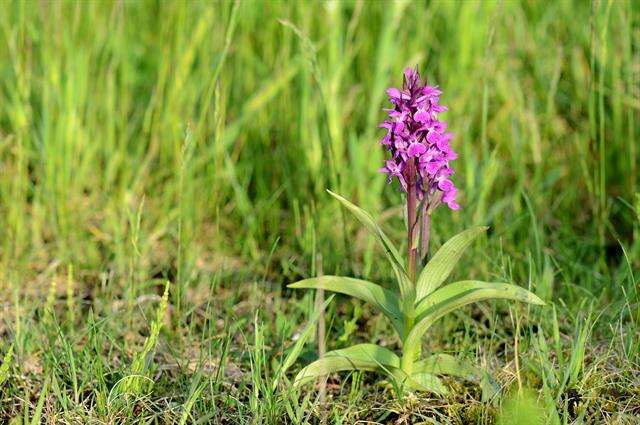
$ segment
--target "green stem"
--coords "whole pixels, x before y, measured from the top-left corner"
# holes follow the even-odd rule
[[[415,348],[410,345],[405,344],[403,347],[403,352],[401,360],[401,368],[409,377],[412,373],[413,365],[417,355]]]
[[[410,159],[407,166],[407,175],[406,179],[408,187],[407,190],[407,222],[408,252],[408,275],[411,282],[415,287],[416,275],[416,269],[417,253],[418,249],[415,243],[415,239],[414,237],[417,220],[417,189],[415,159]]]
[[[431,217],[429,209],[429,204],[425,203],[422,213],[421,245],[420,254],[423,267],[427,263],[428,259],[429,248],[430,230],[430,225]]]
[[[415,159],[411,158],[408,163],[405,177],[407,184],[407,233],[408,245],[407,249],[408,257],[408,276],[413,289],[405,301],[405,335],[409,333],[414,324],[415,316],[414,318],[415,289],[417,270],[418,247],[415,238],[415,233],[417,221],[417,180]],[[403,356],[401,360],[401,368],[405,373],[410,374],[412,369],[416,354],[412,348],[403,344]]]

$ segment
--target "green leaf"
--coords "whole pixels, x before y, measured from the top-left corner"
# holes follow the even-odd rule
[[[414,372],[404,383],[408,388],[413,390],[431,392],[440,395],[445,395],[449,393],[447,388],[438,377],[433,374],[424,372]]]
[[[501,299],[508,299],[540,305],[545,305],[544,301],[531,292],[519,286],[505,283],[492,283],[474,280],[467,280],[449,284],[426,297],[416,305],[416,310],[417,322],[426,317],[432,315],[439,317],[451,311],[467,304],[492,298]]]
[[[8,379],[10,370],[12,366],[13,354],[14,345],[12,343],[8,349],[3,358],[2,363],[0,366],[0,386]]]
[[[403,325],[400,301],[396,294],[374,283],[363,280],[338,276],[322,276],[307,279],[288,285],[289,288],[323,289],[352,296],[369,303],[379,308],[391,321],[394,327],[402,337],[403,335]]]
[[[300,385],[325,375],[340,371],[353,370],[378,371],[387,371],[389,374],[393,370],[399,369],[400,363],[399,357],[389,349],[372,344],[359,344],[348,348],[331,351],[325,354],[325,356],[315,361],[304,368],[299,372],[294,381],[294,385]]]
[[[384,249],[385,253],[393,268],[397,278],[401,293],[404,299],[406,294],[410,293],[412,289],[412,285],[409,281],[402,258],[397,250],[390,240],[382,230],[376,223],[372,216],[366,211],[360,208],[341,196],[327,189],[328,193],[339,201],[345,207],[373,234]]]
[[[436,354],[417,362],[413,366],[414,373],[427,373],[433,375],[441,374],[459,377],[474,382],[479,383],[482,389],[483,393],[482,397],[483,401],[491,400],[501,389],[488,373],[466,361],[459,359],[447,354]]]
[[[294,381],[294,385],[298,386],[335,372],[353,370],[382,372],[405,388],[412,390],[433,392],[440,395],[447,394],[447,389],[437,377],[426,372],[422,372],[409,376],[400,369],[400,358],[389,349],[372,344],[359,344],[348,348],[327,352],[325,356],[308,365],[299,372]]]
[[[466,230],[453,237],[443,244],[433,257],[423,269],[418,279],[416,286],[416,299],[421,300],[430,293],[438,288],[450,274],[465,250],[477,236],[485,232],[489,227],[476,227]]]
[[[41,391],[38,400],[33,416],[31,420],[31,425],[37,425],[42,423],[41,419],[44,405],[48,393],[50,382],[49,376],[45,381],[44,386]]]
[[[504,283],[490,283],[479,281],[460,281],[448,285],[432,293],[419,302],[416,308],[417,319],[415,324],[409,333],[404,343],[411,350],[415,350],[420,344],[420,339],[432,324],[447,313],[470,303],[493,298],[502,299],[508,299],[540,305],[546,305],[541,299],[529,291],[518,286]]]

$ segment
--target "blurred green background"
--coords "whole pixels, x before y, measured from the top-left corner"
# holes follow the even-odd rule
[[[400,84],[403,67],[417,65],[430,82],[441,86],[459,156],[456,181],[463,189],[463,212],[451,214],[438,211],[435,236],[473,223],[490,224],[521,257],[529,249],[539,261],[545,250],[564,261],[606,264],[607,254],[620,255],[619,241],[631,245],[639,159],[638,16],[632,2],[561,2],[245,2],[235,12],[231,2],[81,2],[5,3],[2,26],[0,121],[2,125],[1,227],[6,230],[1,257],[6,268],[40,268],[55,258],[86,268],[113,268],[119,278],[128,264],[131,217],[141,211],[139,248],[150,269],[166,270],[169,265],[186,271],[212,255],[236,256],[250,267],[262,268],[276,238],[281,238],[275,253],[297,273],[308,274],[305,258],[313,234],[332,268],[343,266],[344,244],[352,230],[323,190],[332,187],[377,214],[400,203],[400,196],[377,172],[384,155],[378,144],[386,87]]]
[[[373,213],[399,244],[404,236],[400,192],[377,172],[385,156],[378,142],[387,86],[398,86],[405,66],[417,66],[430,83],[440,85],[458,156],[454,181],[461,189],[461,212],[438,210],[433,220],[433,246],[472,224],[491,225],[490,235],[467,253],[459,275],[519,282],[558,306],[570,330],[588,304],[604,314],[602,339],[611,340],[607,323],[620,319],[623,349],[637,363],[638,286],[634,276],[640,275],[640,198],[638,194],[640,155],[640,6],[635,1],[462,1],[306,1],[180,2],[146,1],[42,2],[2,1],[0,17],[0,288],[5,296],[4,332],[29,353],[29,328],[36,325],[52,281],[74,281],[67,288],[84,307],[67,320],[83,325],[87,313],[109,318],[109,306],[124,299],[132,316],[139,296],[161,292],[164,279],[170,280],[175,331],[186,323],[213,280],[221,285],[211,296],[241,298],[242,286],[274,294],[276,306],[302,294],[281,291],[285,283],[317,273],[316,254],[322,254],[324,272],[390,281],[391,271],[380,264],[376,245],[324,191],[329,187]],[[59,290],[59,309],[64,309],[64,288]],[[277,332],[281,341],[291,337],[285,329]]]

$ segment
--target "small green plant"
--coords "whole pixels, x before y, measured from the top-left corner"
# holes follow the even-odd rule
[[[164,320],[169,304],[169,296],[170,282],[167,281],[154,319],[151,323],[150,334],[145,340],[142,350],[135,354],[130,367],[129,374],[120,379],[112,388],[107,399],[107,404],[111,404],[117,397],[124,395],[140,396],[152,387],[154,383],[150,376],[150,370]]]
[[[475,238],[486,231],[487,227],[474,227],[454,236],[439,249],[431,260],[427,262],[430,221],[433,210],[440,204],[447,204],[452,211],[459,208],[456,199],[457,190],[449,178],[453,173],[448,162],[458,157],[449,145],[451,134],[445,132],[447,123],[437,120],[437,114],[446,110],[439,102],[440,89],[423,84],[416,70],[407,69],[402,90],[393,88],[387,91],[394,108],[389,111],[389,119],[380,126],[388,132],[381,142],[393,155],[382,170],[391,178],[397,177],[403,190],[407,193],[407,247],[408,260],[406,265],[398,250],[377,224],[370,214],[337,194],[328,191],[373,234],[382,246],[396,277],[398,291],[388,290],[377,284],[363,280],[339,276],[325,276],[307,279],[288,285],[292,288],[322,289],[352,296],[374,305],[385,314],[402,341],[401,357],[387,348],[371,344],[360,344],[326,353],[323,357],[302,369],[294,380],[297,385],[337,371],[358,370],[384,372],[401,391],[427,391],[442,395],[447,393],[447,389],[437,375],[450,375],[479,382],[485,399],[493,396],[498,389],[489,375],[473,365],[446,354],[437,353],[425,357],[421,356],[421,340],[433,323],[448,313],[473,302],[494,298],[515,300],[540,305],[545,303],[534,294],[516,285],[468,280],[443,285],[464,251]],[[418,275],[418,258],[425,264]]]

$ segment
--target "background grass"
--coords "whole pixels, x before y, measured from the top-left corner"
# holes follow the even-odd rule
[[[140,422],[287,423],[372,421],[386,423],[509,423],[525,408],[532,423],[635,423],[640,416],[640,269],[640,113],[640,9],[634,1],[370,2],[69,2],[3,1],[0,8],[0,287],[4,302],[0,315],[0,418],[15,423],[99,423]],[[433,220],[433,247],[472,224],[491,225],[490,235],[470,248],[454,276],[514,282],[530,288],[551,304],[541,309],[500,302],[484,303],[448,317],[430,332],[423,350],[442,350],[474,360],[492,372],[506,390],[493,404],[481,404],[477,387],[453,380],[454,395],[444,400],[423,395],[396,403],[392,390],[369,375],[354,374],[329,377],[328,393],[331,403],[323,412],[312,387],[293,392],[286,378],[315,356],[315,342],[306,343],[298,361],[279,379],[282,362],[313,312],[313,294],[284,290],[286,282],[317,274],[320,255],[325,273],[361,276],[386,284],[393,279],[371,238],[323,191],[330,187],[373,213],[399,244],[404,235],[399,192],[376,171],[384,158],[376,125],[382,118],[386,86],[400,84],[403,67],[417,65],[430,82],[441,86],[459,157],[454,180],[461,190],[461,212],[437,211]],[[396,340],[377,312],[347,298],[336,298],[328,308],[328,348],[339,348],[354,340],[395,346]]]

